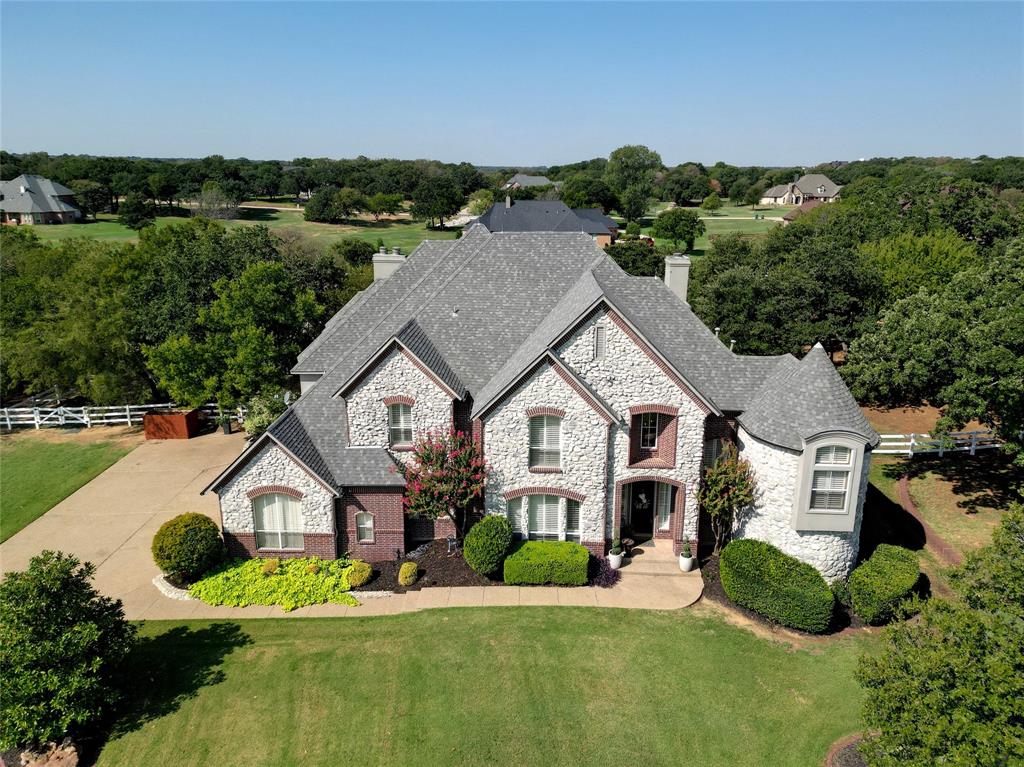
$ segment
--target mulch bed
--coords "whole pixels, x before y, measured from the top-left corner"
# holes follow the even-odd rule
[[[423,587],[480,586],[500,586],[505,585],[500,581],[493,581],[476,573],[466,563],[460,550],[448,554],[448,545],[446,540],[434,540],[411,552],[401,559],[394,561],[370,563],[374,574],[367,583],[352,591],[392,591],[398,593],[418,590]],[[398,582],[398,572],[402,562],[415,561],[419,566],[420,572],[419,579],[412,587],[401,587]]]
[[[753,622],[768,628],[783,628],[787,631],[810,637],[834,635],[848,629],[858,629],[867,626],[849,608],[837,603],[832,623],[828,632],[824,635],[812,634],[789,627],[783,627],[759,614],[733,602],[726,595],[719,576],[719,560],[717,556],[711,556],[702,564],[701,571],[705,584],[702,597],[736,611]]]
[[[858,733],[841,739],[832,744],[825,760],[825,767],[867,767],[867,762],[858,750],[862,738]]]

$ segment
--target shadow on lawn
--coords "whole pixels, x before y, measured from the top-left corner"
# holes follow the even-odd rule
[[[912,479],[931,472],[950,485],[953,493],[958,498],[957,505],[967,513],[975,513],[982,508],[995,509],[1004,509],[1014,502],[1021,501],[1024,496],[1024,471],[1014,465],[1008,456],[993,450],[980,452],[977,456],[958,454],[941,458],[934,456],[919,456],[911,460],[885,465],[884,471],[887,476],[897,480],[904,472]]]
[[[893,501],[872,484],[868,484],[864,506],[858,562],[866,560],[882,542],[918,551],[924,549],[926,539],[924,530],[920,523],[899,504]]]
[[[184,626],[174,627],[159,635],[140,638],[126,663],[124,678],[124,696],[118,708],[118,715],[104,734],[91,741],[83,739],[83,765],[93,764],[107,740],[114,739],[140,729],[148,723],[174,712],[186,701],[196,697],[202,688],[218,684],[226,677],[219,667],[230,653],[253,642],[238,624],[221,622],[195,629]]]

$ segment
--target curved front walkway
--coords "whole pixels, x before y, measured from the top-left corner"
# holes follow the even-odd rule
[[[102,593],[123,600],[126,615],[131,620],[386,615],[443,607],[515,605],[561,605],[675,610],[696,602],[704,587],[699,573],[680,573],[669,550],[646,550],[626,563],[620,583],[611,589],[507,586],[432,588],[380,597],[362,597],[360,606],[318,605],[286,613],[276,607],[227,608],[210,606],[194,600],[176,601],[161,594],[151,581],[159,574],[149,551],[154,533],[165,520],[187,511],[199,511],[220,522],[216,495],[199,496],[200,491],[241,452],[245,440],[242,434],[226,436],[218,432],[190,440],[147,441],[0,546],[0,570],[24,570],[30,558],[47,548],[67,552],[97,565],[96,586]]]

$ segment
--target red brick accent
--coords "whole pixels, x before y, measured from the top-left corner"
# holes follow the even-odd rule
[[[687,395],[701,411],[706,414],[712,411],[696,394],[646,342],[640,337],[618,313],[613,310],[609,309],[607,315],[652,361],[655,365]]]
[[[583,386],[569,373],[559,364],[552,362],[552,366],[557,374],[607,423],[611,423],[613,420],[605,410]]]
[[[529,467],[527,472],[538,474],[559,474],[563,473],[561,468],[557,467],[548,467],[538,466],[536,467]]]
[[[333,559],[337,558],[336,536],[332,533],[307,533],[303,535],[304,544],[302,550],[289,550],[257,549],[255,533],[233,533],[224,531],[224,538],[229,556],[247,558],[254,557],[283,559],[315,556],[325,559]]]
[[[453,425],[456,431],[461,431],[468,434],[472,432],[472,421],[471,417],[473,402],[472,398],[467,395],[463,400],[453,400],[452,407],[453,408],[452,419]]]
[[[481,419],[477,418],[472,420],[472,436],[473,440],[477,445],[482,455],[484,454],[484,427]]]
[[[338,521],[338,549],[351,557],[371,561],[389,561],[405,554],[405,516],[402,500],[405,488],[379,487],[348,487],[342,498]],[[359,543],[356,536],[356,513],[368,512],[374,516],[374,538],[372,543]]]
[[[578,492],[554,487],[532,486],[517,489],[504,493],[504,499],[509,500],[530,495],[539,495],[541,494],[554,495],[581,502],[585,501],[586,496]]]
[[[678,419],[674,412],[667,413],[660,409],[646,409],[633,414],[634,408],[630,408],[631,415],[630,431],[629,468],[674,468],[676,463],[676,448]],[[658,433],[655,448],[649,449],[640,447],[640,423],[644,413],[658,413]],[[667,406],[646,405],[637,407],[648,408],[663,408],[669,411],[674,409]]]
[[[424,517],[418,518],[407,518],[406,523],[409,541],[418,542],[447,538],[456,535],[455,526],[451,519],[446,516],[435,520]]]
[[[660,404],[644,404],[640,405],[630,406],[628,410],[631,416],[646,413],[658,413],[674,417],[678,415],[678,408],[673,406]]]
[[[602,540],[603,541],[582,541],[581,544],[594,556],[600,558],[606,555],[606,542]]]
[[[671,513],[670,526],[673,539],[678,538],[683,528],[685,509],[686,489],[684,485],[676,480],[656,475],[638,475],[619,480],[615,485],[614,496],[613,537],[620,537],[622,513],[622,487],[627,484],[643,481],[650,481],[659,482],[675,486],[677,488],[675,504]],[[657,530],[654,537],[667,537],[657,535]]]
[[[707,440],[717,438],[724,438],[734,442],[735,436],[736,424],[735,419],[709,414],[705,420],[704,439]]]
[[[251,500],[259,496],[271,493],[281,493],[300,500],[304,497],[304,493],[296,489],[280,485],[268,485],[254,488],[247,491],[246,495]]]
[[[551,407],[533,407],[526,410],[526,417],[531,418],[537,416],[553,416],[561,418],[564,418],[566,414],[565,410]]]
[[[411,406],[415,405],[415,399],[412,397],[404,395],[396,395],[385,397],[383,401],[384,406],[390,406],[396,404],[403,404]]]

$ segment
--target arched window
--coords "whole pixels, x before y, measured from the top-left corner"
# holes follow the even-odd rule
[[[794,530],[848,532],[855,528],[865,445],[861,438],[836,433],[822,436],[806,445],[803,453],[793,520]]]
[[[413,433],[411,405],[403,403],[395,403],[388,406],[389,418],[389,442],[392,447],[411,447],[413,442]]]
[[[530,418],[529,425],[529,467],[534,468],[560,468],[561,446],[561,418],[553,415],[538,415]]]
[[[304,548],[303,525],[300,500],[284,493],[266,493],[253,499],[254,524],[258,549],[289,549],[300,550]]]
[[[361,512],[356,514],[355,520],[356,524],[356,539],[358,543],[374,543],[374,519],[372,514],[368,512]]]

